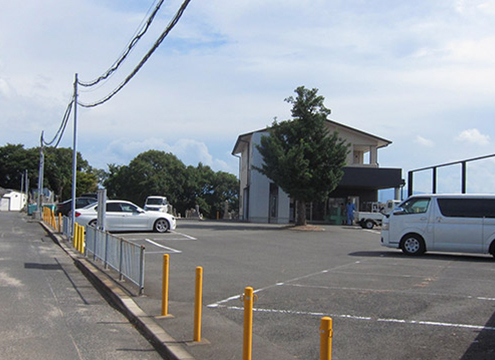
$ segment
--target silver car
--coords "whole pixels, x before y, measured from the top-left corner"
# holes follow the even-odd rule
[[[176,229],[176,221],[175,217],[167,213],[160,212],[146,211],[131,202],[122,200],[108,200],[106,203],[106,230],[111,231],[155,231],[161,233]],[[83,226],[96,226],[97,218],[98,214],[97,209],[98,204],[96,203],[75,211],[75,216],[76,222]]]

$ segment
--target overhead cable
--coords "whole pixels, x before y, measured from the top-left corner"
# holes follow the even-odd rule
[[[93,80],[89,82],[79,81],[78,80],[78,84],[85,87],[89,87],[98,84],[99,82],[108,78],[116,71],[125,60],[139,41],[147,31],[151,25],[162,4],[163,4],[164,0],[159,0],[153,11],[148,18],[145,24],[140,26],[141,28],[138,32],[129,43],[126,49],[121,55],[114,63],[104,74]]]
[[[41,145],[44,146],[48,146],[52,145],[55,141],[57,141],[54,147],[57,148],[64,134],[71,112],[74,101],[73,97],[66,109],[65,113],[60,126],[55,135],[51,141],[47,142],[43,139],[43,135],[42,133],[41,141]]]
[[[160,36],[153,46],[143,58],[133,71],[129,74],[123,82],[109,94],[107,96],[96,102],[91,104],[87,104],[79,102],[77,103],[80,105],[87,108],[95,107],[104,103],[109,100],[121,90],[137,73],[141,68],[147,61],[178,22],[185,10],[190,1],[191,0],[185,0],[181,6],[173,19],[164,31]]]

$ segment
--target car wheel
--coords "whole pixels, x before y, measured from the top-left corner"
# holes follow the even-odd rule
[[[415,234],[410,234],[405,236],[402,240],[400,244],[400,246],[402,250],[406,255],[417,256],[422,255],[426,250],[425,244],[423,239],[419,236]]]
[[[374,222],[371,220],[366,220],[365,224],[365,228],[368,229],[373,229],[374,226]]]
[[[88,224],[88,226],[95,228],[97,227],[97,220],[95,219],[93,220],[91,220]]]
[[[154,231],[158,232],[159,233],[164,233],[168,231],[170,227],[170,226],[167,220],[162,218],[157,220],[156,220],[154,224]]]

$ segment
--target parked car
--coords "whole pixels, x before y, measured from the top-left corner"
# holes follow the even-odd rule
[[[58,215],[59,213],[63,215],[64,216],[68,216],[68,215],[72,209],[72,199],[70,199],[58,204],[56,208],[56,214]],[[80,197],[76,198],[76,204],[75,208],[77,209],[85,207],[89,205],[97,202],[97,199],[90,197]]]
[[[106,203],[106,230],[111,231],[153,231],[163,233],[172,230],[176,228],[176,221],[175,217],[167,213],[152,211],[147,211],[128,201],[122,200],[108,200]],[[81,209],[78,209],[75,214],[76,222],[83,226],[96,226],[98,212],[98,204],[93,204]]]

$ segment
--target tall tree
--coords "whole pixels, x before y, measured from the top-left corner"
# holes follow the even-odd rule
[[[271,127],[267,130],[270,136],[263,136],[257,148],[264,160],[263,166],[254,168],[270,179],[292,198],[297,201],[297,212],[296,225],[306,225],[306,202],[325,200],[330,192],[334,190],[343,176],[343,169],[349,149],[344,140],[340,139],[337,132],[330,133],[325,123],[330,112],[324,105],[324,97],[317,94],[319,89],[309,90],[302,86],[295,89],[296,99],[292,96],[284,100],[292,105],[292,119],[280,122],[274,121]]]

